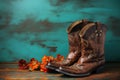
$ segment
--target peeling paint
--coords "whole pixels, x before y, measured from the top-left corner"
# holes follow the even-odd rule
[[[8,54],[11,55],[14,53],[10,50],[6,48],[0,48],[0,51],[7,51]]]
[[[11,25],[13,28],[14,29],[10,30],[10,33],[14,33],[14,32],[18,33],[31,32],[39,32],[39,33],[43,32],[47,32],[59,29],[61,27],[57,27],[59,26],[64,27],[64,23],[57,23],[51,22],[47,20],[41,21],[36,21],[33,19],[29,19],[29,18],[25,20],[19,24],[15,25],[12,26],[13,25]]]
[[[9,27],[10,22],[11,20],[11,16],[0,16],[0,19],[2,23],[0,23],[0,30],[4,29],[8,27]]]
[[[56,52],[57,47],[55,46],[48,46],[45,44],[44,43],[48,40],[33,40],[32,42],[31,40],[31,45],[36,45],[34,44],[38,45],[42,46],[41,47],[49,49],[49,52]],[[54,40],[52,41],[57,41],[55,40]]]
[[[32,42],[31,40],[31,45],[37,44],[44,48],[47,46],[42,42],[45,42],[47,40],[33,40]]]
[[[95,4],[92,4],[96,1],[94,0],[76,0],[74,4],[75,4],[73,8],[77,8],[75,9],[82,8],[86,8],[95,7]]]
[[[111,31],[112,31],[115,36],[120,36],[120,23],[119,25],[120,21],[120,18],[115,17],[111,16],[110,18],[109,16],[108,23],[109,23],[108,26],[109,26]]]
[[[120,48],[119,40],[120,36],[120,18],[119,13],[120,15],[119,6],[119,0],[110,0],[112,1],[106,0],[98,0],[100,1],[94,0],[33,0],[35,1],[29,0],[1,0],[0,3],[0,55],[0,62],[4,61],[15,61],[20,59],[23,58],[28,60],[33,57],[38,59],[41,60],[41,58],[45,55],[50,55],[54,56],[58,53],[65,56],[67,55],[69,46],[68,43],[68,36],[66,30],[71,23],[77,20],[86,19],[94,21],[100,21],[101,23],[105,23],[108,27],[108,32],[106,37],[105,52],[107,56],[106,59],[108,61],[116,61],[116,60],[120,61],[120,57],[119,52],[115,52]]]
[[[62,5],[67,2],[72,0],[49,0],[50,4],[54,6],[57,6]]]
[[[56,52],[57,51],[57,47],[52,46],[50,46],[46,48],[49,48],[49,52]]]

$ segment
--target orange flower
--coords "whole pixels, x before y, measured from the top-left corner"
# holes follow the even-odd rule
[[[50,70],[46,68],[46,64],[47,66],[48,62],[55,61],[60,62],[64,60],[64,56],[61,56],[59,53],[55,59],[53,56],[45,56],[47,55],[43,56],[41,64],[40,62],[37,62],[39,61],[34,58],[32,58],[28,64],[27,64],[25,60],[21,60],[19,61],[19,65],[20,69],[28,69],[28,67],[30,71],[37,70],[35,69],[40,69],[40,71],[45,72],[51,71]]]
[[[57,62],[60,62],[64,60],[64,56],[61,56],[59,53],[55,59]]]
[[[51,56],[44,56],[42,59],[42,61],[40,67],[40,71],[47,72],[48,72],[48,68],[47,70],[46,66],[48,63],[49,62],[55,59]]]
[[[33,58],[29,61],[31,62],[28,64],[30,72],[31,71],[32,71],[39,68],[40,64],[40,62],[39,62]]]
[[[45,72],[49,71],[48,70],[46,67],[46,64],[41,64],[40,67],[40,71]]]

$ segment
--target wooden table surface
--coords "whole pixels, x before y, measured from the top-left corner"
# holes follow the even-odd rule
[[[30,72],[29,70],[19,70],[17,64],[2,64],[4,63],[0,64],[0,80],[120,80],[120,63],[106,63],[104,72],[97,74],[93,74],[89,76],[85,77],[71,77],[61,74],[57,72],[46,73],[38,71],[34,71]]]

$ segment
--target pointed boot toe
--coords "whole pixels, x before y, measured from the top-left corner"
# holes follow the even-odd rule
[[[63,66],[58,69],[60,70],[56,70],[59,72],[69,76],[74,76],[81,77],[88,76],[93,73],[98,73],[102,72],[104,67],[103,67],[105,63],[104,50],[104,45],[106,30],[107,30],[105,25],[98,22],[94,23],[90,23],[83,27],[80,32],[79,35],[81,39],[80,38],[81,46],[81,56],[78,60],[77,62],[70,66]]]
[[[82,21],[77,21],[71,24],[70,27],[69,26],[67,30],[68,34],[69,48],[69,53],[64,61],[60,62],[56,62],[54,61],[49,64],[46,66],[47,68],[55,70],[61,66],[69,66],[75,63],[76,61],[77,63],[77,61],[81,55],[80,51],[81,53],[80,49],[81,51],[80,46],[80,41],[79,43],[80,37],[79,36],[79,32],[82,28],[84,26],[88,24],[86,23],[91,23],[86,20],[80,20]]]

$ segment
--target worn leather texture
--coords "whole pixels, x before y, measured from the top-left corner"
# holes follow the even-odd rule
[[[65,66],[69,66],[73,64],[78,61],[78,60],[81,55],[81,45],[79,33],[82,28],[89,23],[92,23],[90,21],[84,20],[80,20],[82,21],[77,21],[70,25],[70,28],[69,26],[67,30],[68,34],[69,48],[69,52],[66,58],[66,59],[61,62],[56,62],[54,61],[50,63],[52,67],[53,66],[56,67]]]
[[[79,33],[80,39],[79,38],[81,55],[77,62],[70,66],[62,66],[61,69],[63,71],[71,73],[80,74],[90,72],[96,69],[101,66],[103,66],[105,62],[104,51],[104,45],[106,33],[107,29],[105,25],[97,22],[98,23],[89,23],[85,26],[83,27]]]

